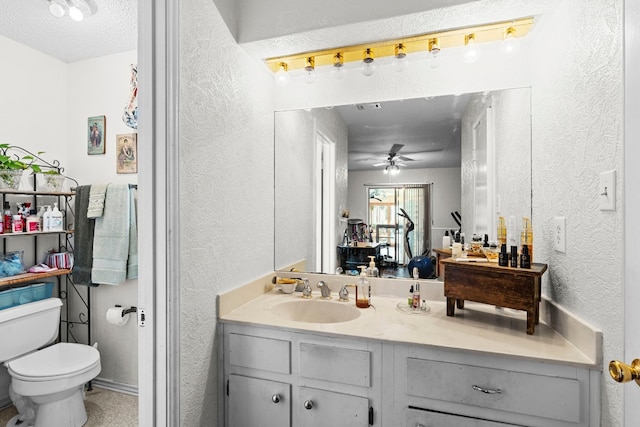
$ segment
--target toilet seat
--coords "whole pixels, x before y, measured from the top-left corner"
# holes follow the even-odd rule
[[[9,373],[13,379],[34,382],[52,381],[79,376],[88,371],[93,371],[100,363],[100,356],[98,350],[88,345],[71,343],[59,343],[16,359],[6,363]]]

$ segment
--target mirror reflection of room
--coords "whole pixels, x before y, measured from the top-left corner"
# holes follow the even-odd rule
[[[498,215],[530,216],[531,159],[530,88],[525,88],[373,103],[377,108],[358,108],[359,104],[307,110],[283,111],[275,113],[276,187],[276,228],[292,226],[299,230],[295,243],[284,234],[276,234],[275,269],[296,263],[304,253],[305,270],[328,273],[358,274],[358,267],[369,263],[368,256],[374,256],[382,277],[412,277],[408,265],[414,257],[432,258],[441,249],[444,235],[460,232],[469,240],[475,235],[495,240]],[[328,212],[322,195],[309,193],[298,187],[311,184],[319,172],[314,172],[318,140],[314,133],[314,126],[325,135],[335,134],[336,166],[333,201],[336,208]],[[277,208],[291,203],[305,199],[294,216],[290,210]],[[314,233],[314,222],[323,221],[323,234]],[[288,176],[294,172],[304,179],[292,183]],[[435,269],[425,274],[425,278],[437,277]],[[288,159],[292,152],[298,157],[295,165]],[[325,206],[320,215],[314,206]],[[340,160],[346,151],[346,166]]]

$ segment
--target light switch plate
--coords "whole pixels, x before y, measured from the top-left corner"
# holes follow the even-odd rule
[[[616,170],[612,170],[600,173],[600,178],[598,192],[600,210],[605,211],[615,211],[616,207]]]
[[[553,246],[555,251],[563,253],[566,253],[566,221],[565,217],[554,217],[552,221],[553,239]]]

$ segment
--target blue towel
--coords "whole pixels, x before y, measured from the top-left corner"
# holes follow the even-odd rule
[[[93,264],[91,280],[93,283],[113,285],[120,285],[127,278],[137,278],[137,231],[134,199],[128,184],[111,184],[107,187],[103,215],[95,219],[93,253]],[[131,273],[128,277],[127,268],[130,258],[130,249],[132,249],[131,264],[130,262]]]

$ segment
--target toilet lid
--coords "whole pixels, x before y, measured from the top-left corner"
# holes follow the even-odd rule
[[[87,345],[71,343],[59,343],[11,361],[7,363],[7,367],[14,373],[23,377],[33,377],[34,379],[48,377],[63,376],[73,374],[87,369],[99,362],[100,355],[97,349]]]

